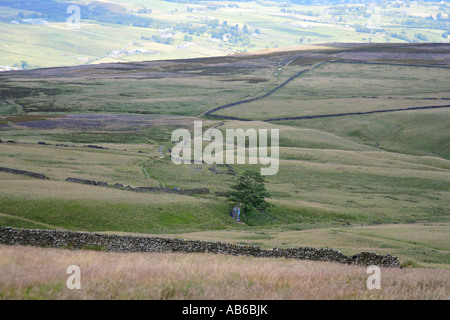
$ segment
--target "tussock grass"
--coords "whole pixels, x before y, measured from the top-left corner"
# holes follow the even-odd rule
[[[205,254],[155,253],[115,253],[91,251],[75,251],[60,249],[0,246],[0,298],[6,299],[213,299],[245,300],[250,299],[450,299],[450,271],[440,270],[405,269],[381,269],[381,290],[368,290],[366,286],[368,275],[365,268],[329,263],[276,259],[228,256]],[[67,277],[66,268],[74,263],[81,268],[81,290],[68,290],[65,285]]]
[[[318,224],[291,224],[283,227],[275,226],[268,228],[255,228],[251,230],[214,230],[179,234],[174,234],[170,236],[195,240],[208,240],[247,244],[256,244],[264,248],[306,246],[319,248],[324,247],[329,247],[340,250],[347,255],[353,255],[363,251],[374,251],[383,254],[391,254],[398,257],[405,266],[427,268],[442,268],[450,270],[450,225],[446,223],[419,223],[366,226],[341,224],[326,228],[318,228]]]

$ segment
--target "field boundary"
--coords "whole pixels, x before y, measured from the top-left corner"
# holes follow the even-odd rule
[[[328,60],[319,63],[311,68],[302,70],[298,72],[279,85],[263,95],[238,101],[220,106],[205,112],[204,115],[220,119],[229,120],[243,121],[247,122],[256,121],[270,122],[275,121],[292,120],[313,119],[317,118],[336,117],[355,115],[361,115],[378,113],[406,111],[427,109],[446,108],[450,107],[450,105],[440,106],[428,106],[392,109],[376,110],[364,112],[344,113],[320,115],[303,116],[295,117],[275,118],[263,120],[256,120],[220,115],[212,114],[220,110],[226,109],[237,105],[244,104],[263,99],[277,91],[299,76],[310,71],[318,68],[325,64],[332,63],[352,64],[373,65],[382,65],[391,66],[410,67],[439,68],[450,69],[450,66],[438,65],[424,65],[402,64],[379,62],[350,61],[340,60]]]
[[[157,192],[174,193],[186,195],[199,194],[209,194],[211,191],[207,188],[196,188],[190,189],[170,188],[142,187],[138,187],[124,186],[123,184],[117,183],[113,185],[110,185],[106,182],[90,180],[87,179],[75,178],[70,177],[65,179],[66,182],[70,182],[94,186],[106,187],[129,191],[140,192]],[[15,174],[28,176],[33,178],[45,180],[49,180],[49,178],[43,174],[27,171],[4,167],[0,167],[0,172],[5,172]],[[234,169],[232,174],[235,174]]]
[[[21,170],[10,168],[4,167],[0,167],[0,172],[5,172],[19,175],[23,175],[38,179],[46,180],[50,179],[48,177],[43,174],[33,172],[29,171]]]
[[[334,262],[353,265],[361,265],[365,266],[376,265],[380,267],[395,268],[401,267],[398,258],[387,254],[383,256],[373,252],[362,252],[349,257],[336,249],[323,248],[319,249],[308,247],[262,249],[258,246],[196,240],[186,240],[174,238],[163,238],[142,236],[105,234],[82,232],[35,229],[23,229],[7,227],[0,227],[0,243],[7,245],[23,245],[45,247],[80,249],[85,249],[94,247],[100,250],[120,252],[170,252],[203,253],[224,254],[238,256],[247,256],[271,258],[280,258]]]
[[[440,106],[428,106],[416,107],[402,108],[392,109],[376,110],[364,112],[357,112],[345,113],[333,114],[319,115],[307,116],[291,117],[277,118],[262,120],[264,122],[282,121],[289,120],[293,120],[314,119],[319,118],[338,117],[356,115],[363,115],[380,113],[391,112],[409,111],[416,110],[438,109],[439,108],[449,108],[450,105],[444,105]]]
[[[110,185],[106,182],[97,181],[77,178],[69,178],[64,181],[69,182],[83,184],[87,185],[105,187],[109,187],[117,189],[138,192],[156,192],[175,193],[188,195],[193,194],[209,194],[209,189],[205,188],[182,189],[178,188],[173,188],[175,189],[170,188],[152,187],[136,187],[134,188],[129,185],[125,187],[123,184],[117,183],[113,185]]]

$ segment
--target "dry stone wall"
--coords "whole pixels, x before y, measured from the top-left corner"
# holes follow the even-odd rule
[[[347,256],[337,250],[325,248],[319,249],[307,247],[287,248],[275,248],[271,250],[262,249],[258,246],[233,244],[221,242],[187,240],[172,238],[164,238],[140,236],[116,235],[81,232],[46,230],[24,229],[5,227],[0,227],[0,243],[7,245],[22,245],[48,247],[81,249],[95,247],[101,248],[107,251],[124,252],[181,252],[190,253],[195,252],[234,255],[244,255],[256,257],[284,258],[319,261],[326,261],[367,266],[374,265],[393,268],[401,266],[397,258],[388,254],[383,256],[373,252],[365,252],[352,256]]]
[[[205,188],[185,189],[158,188],[154,187],[136,187],[134,188],[130,186],[125,186],[122,184],[117,183],[111,186],[113,188],[137,192],[163,192],[167,193],[190,194],[209,194],[209,189]],[[75,178],[68,178],[64,181],[96,186],[100,186],[107,187],[109,186],[107,182],[102,182],[90,180]]]
[[[0,171],[5,172],[22,175],[28,176],[39,179],[48,179],[48,177],[47,177],[43,174],[27,171],[9,168],[4,167],[0,167]]]

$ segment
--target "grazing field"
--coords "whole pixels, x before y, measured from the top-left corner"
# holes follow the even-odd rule
[[[174,166],[169,157],[160,158],[157,144],[134,144],[132,148],[126,144],[107,143],[102,145],[105,149],[95,149],[79,143],[66,147],[36,144],[48,134],[53,135],[56,129],[21,129],[16,126],[14,130],[8,131],[16,139],[27,135],[27,143],[1,143],[0,148],[3,166],[42,173],[49,177],[49,181],[17,179],[6,173],[8,183],[2,184],[1,213],[16,215],[63,228],[94,231],[171,232],[171,228],[182,232],[184,228],[202,230],[230,226],[225,198],[215,195],[215,191],[226,192],[234,180],[234,176],[214,173],[210,164]],[[448,221],[448,186],[450,181],[448,160],[432,156],[420,156],[389,152],[320,130],[260,123],[243,123],[231,121],[219,128],[280,128],[280,169],[277,175],[267,177],[267,187],[272,196],[270,200],[274,205],[272,217],[249,217],[247,224],[255,226],[283,225],[287,227],[293,224],[326,226],[350,223],[402,223],[416,221]],[[170,188],[210,188],[210,194],[199,196],[161,196],[153,194],[138,194],[130,191],[74,184],[64,180],[71,177],[107,182],[111,185],[118,183],[135,187],[139,186],[156,187],[163,185]],[[84,130],[58,129],[58,134],[76,138],[86,134]],[[167,224],[169,213],[174,210],[181,216]],[[252,167],[250,165],[232,165],[238,173]],[[180,201],[177,209],[165,201],[164,197]],[[125,223],[120,220],[109,218],[117,215],[129,221]],[[197,207],[200,203],[210,209],[199,211]],[[113,139],[115,135],[110,135],[105,131],[104,138]],[[191,213],[198,218],[188,217]],[[35,135],[35,143],[30,139]],[[163,146],[171,143],[161,142]]]
[[[450,299],[450,270],[398,269],[381,269],[381,290],[368,290],[366,286],[367,277],[366,268],[329,263],[262,258],[240,257],[205,254],[156,253],[114,253],[90,251],[73,251],[60,249],[0,246],[0,298],[5,299],[189,299],[227,299],[231,300],[280,299]],[[67,276],[66,269],[71,264],[79,265],[81,272],[81,290],[67,290],[66,285]]]
[[[450,157],[450,146],[448,138],[448,122],[449,112],[447,108],[440,109],[413,111],[407,111],[388,113],[366,115],[362,115],[357,117],[332,117],[324,119],[320,119],[281,121],[276,123],[302,128],[306,127],[318,130],[325,130],[338,136],[345,137],[351,141],[378,148],[389,152],[411,156],[415,155],[424,157],[420,159],[435,161],[444,164],[444,168],[448,169],[447,164]]]
[[[412,66],[394,66],[375,63],[350,64],[337,62],[321,64],[315,66],[269,96],[263,99],[221,110],[216,114],[226,116],[232,116],[238,113],[240,118],[246,119],[261,120],[294,117],[363,112],[379,110],[402,109],[415,107],[449,105],[450,97],[450,73],[448,67],[438,68],[432,68]]]

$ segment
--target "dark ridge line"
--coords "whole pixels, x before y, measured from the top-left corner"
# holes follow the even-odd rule
[[[246,119],[228,116],[211,114],[218,111],[238,105],[256,101],[264,98],[272,94],[302,74],[317,68],[325,64],[330,63],[364,64],[369,65],[381,65],[396,66],[417,67],[450,69],[450,66],[436,65],[425,65],[403,64],[379,62],[351,61],[339,60],[326,60],[309,69],[302,70],[297,73],[278,86],[263,95],[223,105],[210,110],[204,113],[204,115],[220,119],[229,120],[234,120],[248,122],[255,121],[257,120]],[[283,118],[276,119],[260,120],[266,122],[270,121],[287,120],[309,119],[326,117],[368,114],[380,112],[392,112],[408,110],[427,109],[449,107],[447,106],[431,106],[429,107],[415,107],[402,109],[380,110],[367,112],[357,113],[336,114],[301,117]]]
[[[338,114],[317,115],[309,116],[294,117],[278,118],[263,120],[260,121],[266,122],[275,121],[294,120],[311,119],[320,118],[333,117],[337,117],[353,115],[362,115],[379,113],[392,112],[408,111],[413,110],[435,109],[442,108],[446,108],[450,107],[450,105],[444,105],[440,106],[431,106],[415,107],[394,109],[378,110],[363,112],[344,113]]]

